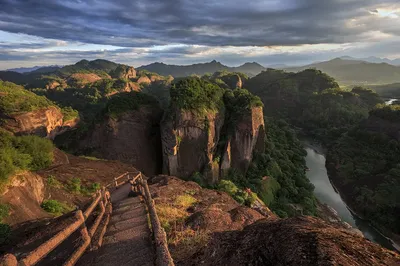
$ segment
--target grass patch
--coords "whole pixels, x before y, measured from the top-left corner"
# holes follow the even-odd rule
[[[65,203],[60,202],[56,200],[45,200],[41,205],[42,208],[46,211],[56,216],[60,216],[61,215],[69,212],[73,210],[73,208],[69,206]]]
[[[76,120],[74,119],[79,118],[79,112],[68,106],[69,107],[65,107],[61,108],[61,110],[63,115],[63,119],[64,123],[66,121]]]
[[[86,195],[84,196],[89,196],[91,195],[101,188],[101,185],[98,183],[93,183],[88,186],[83,186],[80,178],[72,178],[72,179],[68,181],[66,188],[71,192],[77,194]]]
[[[30,112],[39,109],[55,105],[49,100],[43,96],[39,96],[29,91],[24,89],[23,87],[10,82],[0,81],[0,111],[8,115],[18,113],[26,112]]]
[[[186,209],[187,208],[191,206],[197,202],[197,199],[192,196],[188,194],[184,194],[186,195],[180,195],[176,197],[174,204],[178,206]]]
[[[160,222],[162,226],[168,234],[172,230],[172,226],[174,226],[179,222],[183,221],[187,216],[188,218],[188,214],[186,211],[170,205],[162,203],[157,203],[156,206],[157,215],[158,215]]]
[[[6,218],[9,216],[10,208],[11,207],[7,204],[0,204],[0,222],[1,222]]]
[[[62,186],[61,182],[58,181],[54,175],[50,175],[48,176],[46,181],[48,186],[56,188],[58,188],[62,187]]]

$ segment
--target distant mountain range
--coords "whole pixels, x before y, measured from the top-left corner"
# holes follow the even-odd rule
[[[340,59],[349,60],[355,60],[368,62],[373,63],[385,63],[393,65],[400,66],[400,58],[391,60],[392,59],[385,58],[381,58],[373,56],[368,57],[364,58],[357,58],[349,56],[342,56],[344,57],[340,57]]]
[[[207,63],[203,63],[188,65],[170,65],[158,62],[136,68],[139,70],[145,70],[157,73],[161,75],[166,76],[170,75],[176,77],[183,77],[193,75],[203,75],[208,73],[212,74],[219,71],[239,72],[244,73],[250,76],[254,76],[267,69],[265,67],[255,62],[251,63],[246,63],[240,66],[236,67],[229,67],[218,62],[214,60]]]
[[[61,67],[62,66],[55,65],[52,65],[48,66],[43,66],[25,67],[15,68],[4,70],[7,71],[11,71],[19,73],[26,73],[34,71],[41,72],[50,72],[57,69]]]
[[[341,85],[386,84],[400,82],[400,66],[396,66],[385,63],[372,63],[360,60],[352,60],[339,58],[328,61],[316,63],[300,67],[295,67],[285,68],[284,70],[291,72],[298,72],[306,69],[313,68],[323,71],[337,80]]]

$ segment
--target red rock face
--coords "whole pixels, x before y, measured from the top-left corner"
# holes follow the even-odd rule
[[[12,115],[4,119],[5,123],[3,124],[3,128],[11,132],[16,135],[35,135],[48,138],[53,139],[58,135],[65,132],[65,131],[75,127],[79,121],[79,119],[68,121],[63,122],[63,116],[60,109],[56,107],[52,106],[47,108],[21,114]]]
[[[252,160],[253,151],[264,152],[265,129],[264,128],[263,107],[254,107],[249,114],[244,114],[235,126],[235,130],[233,136],[228,140],[222,160],[221,169],[222,176],[230,168],[234,168],[244,173],[246,172]]]
[[[177,110],[175,118],[169,117],[163,121],[161,134],[163,149],[163,172],[181,177],[189,177],[196,172],[201,172],[212,164],[213,160],[213,154],[219,141],[220,133],[223,123],[223,118],[222,114],[214,113],[209,113],[206,117],[190,111],[183,111]],[[219,178],[212,176],[208,181],[212,182]]]
[[[161,149],[159,123],[162,115],[162,110],[156,107],[144,106],[139,109],[140,110],[127,112],[116,119],[109,118],[96,126],[84,141],[80,144],[80,149],[88,151],[94,156],[101,158],[112,160],[116,160],[133,165],[138,169],[147,175],[151,176],[160,172],[162,160],[161,155]]]
[[[13,115],[6,120],[4,127],[7,130],[17,135],[37,135],[43,137],[54,138],[57,134],[63,124],[63,116],[59,108],[53,107],[49,107],[49,108],[37,110],[31,112],[15,115]]]

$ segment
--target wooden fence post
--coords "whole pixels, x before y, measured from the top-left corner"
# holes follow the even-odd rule
[[[77,211],[75,215],[76,219],[80,221],[82,221],[82,223],[80,227],[80,232],[83,242],[81,246],[77,248],[77,249],[71,256],[64,264],[64,266],[71,266],[75,265],[78,260],[83,254],[89,245],[90,245],[91,239],[86,226],[85,222],[85,218],[82,212],[83,211]]]
[[[114,183],[116,188],[118,188],[118,183],[116,178],[114,178]]]
[[[17,266],[18,263],[16,257],[14,255],[10,254],[7,254],[3,256],[0,260],[0,266]]]

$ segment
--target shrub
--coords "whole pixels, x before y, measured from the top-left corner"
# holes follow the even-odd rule
[[[68,106],[69,107],[64,107],[61,109],[63,116],[63,122],[73,120],[79,117],[79,112]]]
[[[23,136],[19,137],[16,137],[14,142],[16,147],[19,152],[23,154],[27,154],[31,156],[32,160],[29,165],[29,169],[34,171],[46,168],[46,167],[50,166],[53,160],[53,144],[50,140],[42,138],[35,136]]]
[[[122,114],[129,111],[136,110],[143,105],[158,105],[157,100],[151,96],[140,92],[131,92],[127,93],[120,93],[115,95],[111,97],[106,107],[106,114],[111,117],[116,118]]]
[[[235,184],[231,181],[227,180],[221,180],[221,181],[218,185],[218,190],[224,191],[225,192],[232,196],[236,195],[237,194],[239,190]]]
[[[82,188],[81,183],[81,182],[80,178],[72,178],[68,183],[68,188],[71,192],[80,193]]]
[[[21,136],[17,137],[0,130],[0,191],[8,182],[9,177],[15,174],[19,170],[39,170],[47,167],[52,163],[53,155],[53,145],[51,141],[35,136]]]
[[[66,204],[60,202],[56,200],[45,200],[41,205],[42,208],[46,211],[57,216],[61,215],[68,212],[72,210],[73,209]]]
[[[47,177],[47,183],[50,187],[54,187],[58,188],[61,187],[61,183],[57,180],[55,176],[51,175]]]

